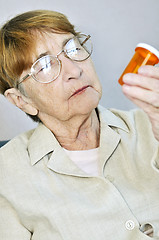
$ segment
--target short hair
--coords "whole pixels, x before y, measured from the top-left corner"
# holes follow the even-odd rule
[[[34,11],[29,11],[16,16],[5,23],[0,30],[0,93],[3,94],[9,88],[13,87],[17,87],[18,80],[23,71],[29,68],[32,64],[32,60],[31,58],[35,44],[35,32],[45,33],[49,32],[60,33],[71,33],[75,35],[79,34],[75,31],[74,25],[71,24],[68,19],[64,14],[58,12],[46,10],[36,10]],[[32,119],[37,122],[37,120],[33,115]]]

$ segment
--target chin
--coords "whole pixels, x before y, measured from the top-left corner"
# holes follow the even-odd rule
[[[99,103],[100,99],[96,99],[90,100],[88,99],[87,101],[83,102],[82,101],[80,102],[79,103],[76,107],[76,109],[78,112],[79,113],[84,114],[88,114],[92,112],[96,107],[97,109],[97,107]]]
[[[77,114],[86,115],[91,113],[98,105],[101,98],[101,92],[99,91],[97,91],[92,88],[88,88],[88,90],[82,94],[76,97],[73,97],[69,102],[69,106],[68,111],[69,111],[71,115]]]

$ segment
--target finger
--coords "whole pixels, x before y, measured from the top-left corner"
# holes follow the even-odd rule
[[[140,108],[144,110],[142,111],[145,111],[148,115],[152,115],[152,113],[154,117],[155,116],[158,120],[159,116],[159,109],[158,107],[154,107],[154,106],[150,104],[134,98],[128,97],[132,102]]]
[[[155,107],[159,107],[159,93],[155,92],[139,87],[135,86],[131,86],[124,84],[122,87],[123,93],[128,97],[134,98],[147,103]]]
[[[138,70],[138,74],[144,75],[145,76],[159,79],[159,67],[155,66],[147,65],[143,66],[141,66]]]
[[[143,75],[128,73],[129,74],[125,74],[123,78],[123,82],[126,84],[134,86],[138,86],[142,88],[148,89],[159,93],[159,79],[154,78],[145,76]]]

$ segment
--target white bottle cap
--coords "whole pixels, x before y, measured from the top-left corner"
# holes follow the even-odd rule
[[[159,51],[150,45],[145,43],[140,43],[138,44],[137,44],[136,48],[139,47],[144,48],[148,50],[155,55],[156,55],[156,56],[159,60]]]

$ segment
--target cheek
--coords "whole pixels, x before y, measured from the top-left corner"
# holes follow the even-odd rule
[[[39,111],[44,112],[50,115],[54,115],[60,111],[60,109],[65,109],[63,108],[67,107],[65,103],[66,103],[66,95],[63,89],[63,87],[58,80],[53,82],[48,84],[39,84],[38,87],[33,86],[28,89],[29,95],[33,103],[33,104]]]
[[[52,84],[44,84],[33,81],[29,81],[25,84],[24,88],[27,95],[31,100],[35,107],[39,108],[39,107],[48,102],[49,102],[51,96],[54,96],[53,89],[51,85]]]
[[[94,65],[94,64],[91,58],[90,59],[89,58],[84,66],[83,64],[83,70],[87,75],[87,76],[93,80],[93,82],[99,83],[100,85],[99,79],[96,72]]]
[[[87,71],[87,75],[91,82],[91,83],[95,90],[99,92],[99,93],[102,92],[102,89],[100,81],[94,68],[93,67],[91,68]]]

